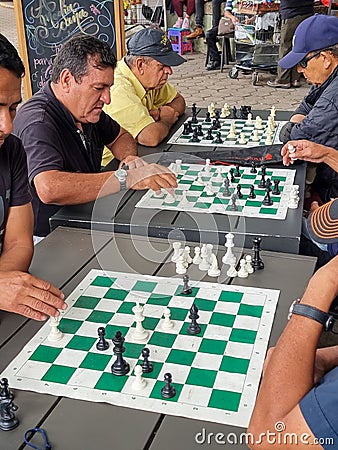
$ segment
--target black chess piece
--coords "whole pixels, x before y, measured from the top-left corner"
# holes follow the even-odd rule
[[[191,112],[192,110],[192,115],[197,115],[197,110],[196,103],[193,103],[192,105]]]
[[[105,338],[105,328],[103,327],[99,327],[97,331],[98,332],[99,340],[96,344],[96,346],[97,350],[102,351],[104,351],[108,349],[109,348],[109,344]]]
[[[272,182],[274,182],[274,187],[272,191],[272,194],[275,195],[280,195],[281,191],[280,193],[279,187],[280,181],[279,179],[276,179]]]
[[[241,107],[240,105],[239,117],[242,119],[247,119],[248,117],[248,115],[249,111],[247,106],[243,105]]]
[[[216,129],[220,129],[221,128],[221,124],[219,118],[216,117],[214,121]]]
[[[232,108],[231,106],[229,118],[232,119],[236,119],[237,117],[237,109],[234,105]]]
[[[237,197],[238,199],[242,199],[243,197],[243,195],[241,191],[241,186],[239,183],[236,188],[237,188]]]
[[[206,112],[205,122],[208,123],[212,122],[211,121],[210,112]]]
[[[213,140],[214,138],[212,132],[212,128],[209,128],[207,132],[207,135],[205,137],[206,140]]]
[[[222,195],[225,197],[229,197],[231,196],[231,192],[229,188],[229,179],[226,177],[223,182],[224,189]]]
[[[189,123],[185,122],[184,125],[182,135],[188,135],[190,134],[189,127]]]
[[[262,202],[263,205],[265,206],[269,206],[273,205],[273,202],[270,196],[270,191],[271,191],[269,187],[266,187],[265,191],[266,191],[265,197],[264,198]]]
[[[265,165],[261,165],[261,175],[267,176],[266,175],[266,166]]]
[[[175,396],[176,394],[176,390],[172,384],[172,376],[170,373],[166,373],[164,376],[165,385],[161,390],[161,396],[164,398],[171,398]]]
[[[213,119],[211,128],[213,129],[211,130],[217,130],[218,128],[216,119]]]
[[[233,183],[236,181],[234,175],[234,169],[232,168],[231,167],[229,171],[230,175],[230,182]]]
[[[237,177],[241,177],[241,174],[239,168],[240,170],[240,166],[238,164],[234,167],[236,167],[236,169],[234,173],[234,176]]]
[[[13,399],[4,397],[0,399],[0,429],[4,431],[8,431],[12,430],[18,426],[20,421],[16,418],[14,412],[19,408],[13,403]]]
[[[266,180],[265,187],[269,189],[271,192],[271,189],[272,183],[270,178],[267,178]]]
[[[190,121],[187,122],[189,134],[192,133],[193,133],[194,129],[192,126],[192,122]]]
[[[190,309],[189,319],[191,319],[191,322],[188,328],[187,327],[187,332],[190,334],[198,334],[201,332],[201,328],[197,322],[198,317],[199,318],[197,306],[193,303],[193,304]]]
[[[223,141],[221,137],[221,132],[219,131],[217,131],[215,140],[212,142],[219,144],[223,143]]]
[[[12,391],[9,390],[8,383],[8,379],[6,378],[2,378],[0,381],[0,398],[9,398],[13,400],[14,399],[14,395]]]
[[[250,173],[252,173],[256,174],[257,173],[256,164],[254,160],[251,164],[251,168]]]
[[[231,202],[232,202],[230,207],[230,211],[238,211],[238,207],[236,203],[237,198],[236,194],[233,194],[231,198]]]
[[[113,351],[117,358],[116,360],[111,367],[111,370],[114,375],[120,376],[125,375],[130,371],[130,367],[128,363],[124,360],[122,355],[125,351],[125,346],[124,348],[123,344],[125,340],[123,336],[122,335],[121,331],[117,331],[113,340],[113,342],[114,346]]]
[[[150,362],[149,361],[150,352],[149,348],[146,347],[142,349],[142,353],[143,361],[141,365],[143,373],[149,373],[153,371],[153,364]]]
[[[185,274],[184,276],[183,274],[183,287],[181,291],[181,294],[186,295],[190,295],[192,292],[192,290],[189,285],[189,275]]]
[[[197,124],[198,122],[197,113],[193,114],[195,113],[192,114],[191,123],[193,124]]]
[[[190,142],[200,142],[200,140],[198,134],[198,130],[195,128],[193,132],[193,135],[191,139],[190,138]]]
[[[252,185],[251,184],[248,196],[249,199],[255,199],[256,197],[255,191],[255,187],[256,186]]]
[[[254,253],[252,261],[252,265],[255,271],[264,269],[264,264],[260,256],[261,247],[260,247],[262,238],[258,237],[255,237],[253,240],[253,249]]]
[[[198,125],[197,126],[197,132],[198,136],[203,136],[202,125],[200,124]]]
[[[259,188],[265,189],[266,185],[265,175],[263,173],[260,181],[258,185],[258,189]]]
[[[216,109],[215,112],[215,119],[219,121],[221,112],[220,109]]]

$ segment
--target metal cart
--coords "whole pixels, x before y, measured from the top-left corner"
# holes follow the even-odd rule
[[[238,77],[240,71],[245,74],[252,73],[252,81],[253,85],[257,84],[260,72],[265,72],[276,73],[279,56],[280,30],[280,21],[278,12],[267,12],[269,13],[249,16],[245,14],[235,14],[239,21],[235,30],[235,43],[236,65],[229,70],[229,77],[234,79]]]

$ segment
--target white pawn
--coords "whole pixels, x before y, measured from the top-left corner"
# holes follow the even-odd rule
[[[223,182],[222,169],[221,167],[217,167],[217,174],[215,178],[214,179],[215,182]]]
[[[202,172],[198,172],[198,176],[195,182],[195,184],[200,186],[204,186],[205,184],[202,177],[203,177],[203,176]]]
[[[234,123],[231,123],[230,129],[227,138],[232,139],[236,138],[236,128]]]
[[[190,248],[189,246],[185,246],[183,253],[183,256],[185,261],[188,265],[192,263],[193,260],[192,259],[190,255]]]
[[[143,377],[143,371],[141,365],[137,365],[134,369],[134,372],[135,378],[132,384],[132,388],[135,390],[142,390],[147,386],[147,382]]]
[[[270,114],[273,118],[274,118],[276,114],[276,109],[274,105],[271,107]]]
[[[239,145],[240,144],[246,144],[247,142],[245,137],[245,133],[241,132],[243,133],[240,133]]]
[[[205,173],[208,174],[210,173],[210,161],[211,163],[210,159],[206,159],[204,169]]]
[[[182,192],[182,196],[180,204],[181,207],[187,206],[189,205],[189,201],[187,199],[187,192],[185,190]]]
[[[48,336],[48,340],[51,341],[58,341],[62,339],[63,338],[63,334],[58,328],[60,321],[59,317],[53,317],[51,316],[49,320],[49,324],[51,328],[51,330]]]
[[[212,184],[209,180],[206,185],[206,187],[204,191],[204,193],[208,196],[214,196],[214,194],[215,194],[213,189]]]
[[[232,278],[237,277],[238,273],[235,268],[235,264],[230,264],[230,266],[227,272],[227,276]]]
[[[259,139],[258,131],[256,128],[253,132],[252,139],[252,141],[256,142],[260,140]]]
[[[179,242],[173,242],[173,246],[174,252],[171,259],[171,262],[177,262],[182,252],[181,245],[181,243]]]
[[[175,195],[173,195],[169,193],[168,193],[165,199],[165,203],[166,203],[170,204],[175,202],[176,200],[176,199]]]
[[[215,254],[211,254],[211,264],[209,269],[208,270],[208,275],[211,277],[217,277],[219,276],[221,271],[219,270],[218,265],[217,258]]]
[[[246,263],[245,265],[246,271],[249,273],[247,274],[252,274],[254,271],[252,264],[252,259],[251,255],[246,255],[245,258]]]
[[[213,102],[208,106],[208,112],[210,113],[210,117],[212,118],[215,117],[215,106]]]
[[[266,137],[265,144],[267,145],[271,145],[272,143],[272,136],[271,132],[267,132]]]
[[[237,275],[238,275],[239,278],[247,278],[248,276],[248,272],[246,270],[246,261],[244,258],[240,260],[240,268]]]
[[[181,255],[176,263],[176,273],[182,275],[186,273],[186,269],[184,261],[184,259],[183,255]]]
[[[253,121],[252,120],[252,113],[248,113],[248,117],[246,123],[248,125],[252,125]]]
[[[209,258],[209,256],[206,244],[203,244],[202,246],[201,253],[201,257],[202,259],[200,264],[199,265],[199,270],[206,271],[209,269],[210,265],[208,260]]]
[[[200,247],[196,246],[194,249],[194,257],[191,264],[198,265],[200,264],[202,260],[200,254],[201,250]]]
[[[258,129],[262,129],[262,120],[260,116],[256,116],[255,123],[255,128]]]
[[[183,173],[181,166],[182,164],[182,160],[177,159],[176,162],[176,174],[179,175]]]
[[[169,330],[173,328],[174,326],[174,324],[170,319],[171,312],[169,308],[165,308],[163,313],[164,319],[163,321],[162,319],[161,328],[164,330]]]

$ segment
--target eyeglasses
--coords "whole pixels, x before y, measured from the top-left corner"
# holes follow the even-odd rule
[[[317,51],[313,54],[310,56],[303,58],[298,64],[301,68],[305,69],[307,66],[309,61],[314,58],[318,56],[321,52],[327,51],[331,51],[333,49],[329,48],[325,48],[327,49],[321,49]]]

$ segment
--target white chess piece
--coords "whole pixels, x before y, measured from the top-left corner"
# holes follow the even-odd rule
[[[182,275],[186,273],[186,268],[183,255],[181,255],[176,263],[176,273]]]
[[[201,253],[201,257],[202,259],[200,264],[199,265],[199,270],[206,271],[209,269],[210,265],[208,260],[209,258],[208,252],[206,244],[203,244],[202,246]]]
[[[296,189],[292,189],[290,193],[288,204],[288,207],[291,209],[296,209],[298,208],[299,198],[298,192]]]
[[[181,248],[181,243],[179,242],[173,242],[173,246],[174,252],[172,256],[171,261],[176,263],[181,255],[183,250]]]
[[[291,160],[294,161],[298,159],[292,156],[296,151],[295,147],[291,144],[288,144],[287,148],[288,148],[289,155]]]
[[[208,112],[210,113],[210,117],[212,118],[215,117],[215,106],[213,102],[208,106]]]
[[[273,118],[274,118],[276,114],[276,109],[274,105],[271,107],[270,114]]]
[[[266,134],[266,138],[265,143],[267,145],[271,145],[272,143],[272,136],[271,132],[267,132]]]
[[[211,277],[217,277],[219,276],[221,271],[220,270],[218,266],[217,258],[215,254],[211,254],[211,264],[209,269],[208,270],[208,275]]]
[[[243,132],[240,133],[240,138],[238,142],[240,143],[238,144],[246,144],[247,142],[245,137],[245,133]]]
[[[198,172],[198,174],[197,178],[195,182],[195,184],[200,186],[204,186],[205,184],[203,180],[203,176],[202,172]]]
[[[180,204],[181,207],[188,206],[189,204],[189,202],[187,198],[187,192],[184,190],[183,189],[182,196]]]
[[[182,162],[182,160],[177,159],[175,163],[176,165],[176,174],[179,175],[183,173],[182,166],[181,168]]]
[[[232,249],[234,246],[234,241],[233,243],[234,237],[235,236],[231,233],[227,233],[225,237],[226,239],[225,246],[227,249],[227,251],[225,255],[223,256],[222,261],[223,264],[235,264],[236,262],[236,258],[232,251]]]
[[[132,384],[132,388],[135,390],[142,390],[147,386],[147,382],[143,377],[143,371],[141,365],[137,365],[134,369],[134,372],[135,378]]]
[[[200,255],[201,250],[200,247],[196,246],[194,249],[194,257],[191,264],[198,265],[201,263],[202,259]]]
[[[49,320],[49,325],[51,328],[50,332],[48,336],[48,340],[51,341],[58,341],[62,339],[63,338],[63,334],[58,328],[58,327],[60,323],[60,318],[58,317],[53,317],[51,316]]]
[[[185,261],[188,265],[192,263],[192,259],[190,255],[190,248],[189,246],[185,246],[184,250],[183,251],[183,256]]]
[[[232,122],[230,126],[230,128],[227,138],[232,139],[236,138],[236,128],[234,123]]]
[[[174,327],[174,323],[170,319],[171,312],[169,308],[167,306],[164,310],[163,314],[164,318],[161,323],[161,328],[164,330],[169,330],[173,328]]]
[[[260,116],[256,116],[255,121],[255,129],[262,129],[262,120]]]
[[[153,191],[153,194],[154,198],[164,198],[165,195],[164,194],[161,189],[158,191]]]
[[[170,204],[175,202],[176,200],[176,196],[171,194],[168,192],[165,199],[165,203],[166,203]]]
[[[253,123],[252,117],[252,113],[248,113],[248,117],[246,121],[247,126],[248,125],[252,125]]]
[[[204,193],[208,196],[214,196],[215,194],[214,190],[213,189],[211,181],[208,181],[205,188]]]
[[[252,139],[252,141],[256,142],[260,140],[259,139],[258,131],[256,128],[253,132]]]
[[[249,273],[247,274],[252,274],[254,271],[254,269],[252,265],[252,259],[251,255],[246,255],[245,258],[246,263],[245,265],[246,271]]]
[[[216,182],[223,182],[222,169],[221,167],[217,167],[217,174],[215,178],[213,180]]]
[[[227,274],[227,276],[232,278],[237,277],[238,273],[235,268],[235,264],[230,264],[230,266],[226,274]]]
[[[210,172],[210,161],[211,163],[210,159],[207,158],[205,162],[204,171],[207,174],[211,173]]]
[[[143,328],[142,323],[144,319],[143,311],[144,309],[142,305],[141,306],[139,302],[136,302],[136,304],[132,309],[132,311],[135,316],[134,322],[135,321],[136,322],[136,326],[133,332],[132,337],[133,341],[139,343],[146,343],[148,339],[149,335],[149,333]]]
[[[248,272],[246,270],[246,261],[244,258],[240,260],[240,268],[237,275],[238,275],[239,278],[247,278],[248,276]]]

